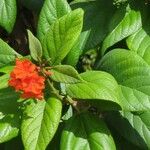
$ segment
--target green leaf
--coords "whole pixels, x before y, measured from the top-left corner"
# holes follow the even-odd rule
[[[53,23],[58,19],[65,15],[71,11],[70,7],[66,0],[45,0],[45,1],[40,14],[38,24],[38,36],[41,41],[42,41],[45,35],[48,31]]]
[[[19,132],[20,122],[19,116],[17,115],[8,115],[4,117],[5,118],[0,119],[0,143],[6,142],[7,141],[17,136]]]
[[[68,109],[62,117],[62,120],[67,120],[73,116],[73,109],[71,105],[70,105]]]
[[[109,33],[103,42],[102,49],[101,48],[101,52],[104,56],[104,54],[107,49],[108,48],[130,35],[136,32],[142,25],[141,16],[141,12],[139,10],[135,10],[138,8],[131,8],[134,6],[129,6],[131,7],[130,9],[128,5],[125,11],[125,16],[123,11],[118,10],[114,16],[110,24],[110,27],[112,31]],[[122,16],[124,15],[124,16],[120,22],[115,26],[113,25],[116,24],[116,20],[117,22],[119,17],[120,18],[121,13],[123,13]],[[114,27],[114,29],[111,28]]]
[[[52,150],[50,149],[55,150],[60,150],[60,144],[61,134],[64,127],[64,123],[62,122],[60,122],[59,126],[56,133],[55,134],[54,138],[52,140],[47,147],[47,149],[45,150]]]
[[[8,81],[10,77],[10,75],[9,74],[5,74],[5,75],[0,76],[0,89],[7,88],[8,86]]]
[[[72,67],[68,65],[58,65],[56,66],[51,69],[52,75],[50,76],[54,81],[64,83],[74,83],[81,82],[82,80],[77,71]]]
[[[150,112],[148,111],[146,112],[133,113],[129,112],[123,112],[119,113],[117,112],[109,114],[107,120],[108,118],[108,121],[119,133],[122,136],[130,142],[142,149],[147,150],[145,149],[150,149],[150,119],[149,121],[150,116]]]
[[[36,103],[32,103],[29,105],[27,107],[24,113],[24,115],[21,130],[23,143],[26,150],[45,150],[48,144],[52,139],[58,127],[61,116],[62,105],[61,101],[55,98],[51,97],[45,103],[44,99],[43,101],[39,101]]]
[[[113,138],[116,145],[116,149],[119,150],[142,150],[134,144],[133,144],[119,134],[112,125],[111,123],[112,119],[111,121],[112,118],[111,117],[109,121],[108,112],[106,116],[105,114],[105,120],[106,120],[109,127],[109,129],[111,132]],[[114,113],[115,112],[110,112],[110,115]],[[113,122],[117,123],[115,122],[119,123],[114,119],[115,121]],[[126,132],[123,128],[123,132],[125,131],[127,134],[127,130]],[[118,113],[117,111],[116,113]]]
[[[0,15],[1,13],[0,18],[0,26],[2,26],[8,33],[12,33],[11,32],[13,29],[15,23],[17,11],[16,0],[1,0],[0,9]]]
[[[1,39],[0,40],[0,67],[2,67],[11,63],[16,60],[14,59],[17,57],[21,57],[18,53],[13,50],[10,46]]]
[[[19,98],[19,94],[15,92],[15,90],[8,87],[9,88],[1,89],[0,90],[0,112],[4,113],[5,114],[9,114],[16,113],[18,110],[19,103],[18,105],[17,101]]]
[[[42,55],[42,47],[40,41],[28,30],[27,29],[28,32],[29,46],[31,56],[35,61],[39,61],[41,59]]]
[[[44,55],[47,60],[51,59],[52,64],[55,65],[60,63],[69,52],[77,40],[80,34],[82,28],[83,20],[83,13],[82,9],[79,9],[75,10],[62,17],[53,24],[45,36],[45,37],[43,41],[44,43],[43,42]]]
[[[150,40],[149,33],[150,35],[149,24],[147,28],[146,26],[146,30],[142,28],[136,32],[136,33],[132,35],[128,38],[127,39],[127,44],[130,50],[135,52],[140,56],[150,65]]]
[[[5,66],[1,68],[0,67],[0,71],[1,73],[10,74],[14,67],[15,66]]]
[[[101,61],[99,69],[102,70],[106,71],[113,75],[118,82],[119,85],[121,90],[120,95],[120,101],[122,102],[122,106],[124,110],[133,111],[137,111],[150,110],[150,68],[148,64],[138,55],[135,52],[129,51],[122,49],[115,49],[104,56]]]
[[[109,3],[105,0],[97,0],[93,1],[88,1],[84,2],[80,1],[78,3],[74,3],[70,6],[74,9],[81,8],[83,9],[85,13],[84,18],[83,33],[81,34],[86,34],[85,38],[84,36],[85,42],[81,44],[83,44],[81,51],[82,50],[84,50],[84,54],[87,50],[97,47],[102,41],[105,37],[108,31],[108,26],[110,21],[110,17],[111,19],[114,13],[115,9],[115,8],[112,0],[109,1]]]
[[[84,20],[83,29],[81,34],[77,42],[74,46],[70,51],[66,57],[64,63],[70,65],[75,66],[77,63],[79,59],[79,57],[82,53],[86,53],[89,50],[99,46],[106,35],[108,31],[108,23],[114,12],[115,8],[111,0],[110,0],[109,4],[108,2],[104,0],[99,0],[91,1],[87,0],[89,1],[79,1],[75,2],[70,6],[74,9],[81,8],[84,10]]]
[[[86,81],[85,82],[73,84],[69,84],[66,89],[67,94],[71,97],[77,99],[75,100],[79,100],[81,99],[89,102],[93,104],[102,109],[110,110],[115,109],[120,109],[120,102],[118,101],[119,91],[119,87],[115,79],[109,74],[105,72],[97,71],[90,71],[80,74],[81,78]]]
[[[80,114],[78,115],[73,117],[69,119],[66,123],[66,125],[62,133],[60,150],[116,150],[115,145],[113,140],[107,127],[103,121],[99,118],[94,117],[93,115],[85,114]]]
[[[63,64],[72,65],[70,66],[75,66],[77,63],[79,59],[81,51],[80,40],[78,39],[76,43],[69,52],[68,54],[65,58],[63,62]]]

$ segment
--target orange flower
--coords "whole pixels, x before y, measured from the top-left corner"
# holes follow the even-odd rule
[[[24,60],[22,60],[16,59],[16,65],[10,75],[9,86],[10,86],[14,87],[16,91],[20,91],[22,93],[21,97],[24,98],[31,98],[42,99],[43,97],[43,90],[45,87],[45,83],[44,85],[45,79],[44,77],[39,75],[39,67],[38,67],[30,61],[26,59]]]

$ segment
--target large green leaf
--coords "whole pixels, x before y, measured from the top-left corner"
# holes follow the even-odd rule
[[[8,64],[9,64],[14,61],[16,57],[20,57],[20,55],[16,52],[6,43],[1,39],[0,40],[0,67],[2,67]]]
[[[93,104],[96,104],[96,106],[101,108],[102,109],[112,110],[113,109],[118,109],[121,107],[118,105],[121,105],[119,101],[118,102],[119,87],[115,79],[109,74],[105,72],[97,71],[89,71],[81,74],[80,73],[81,78],[86,81],[85,82],[73,84],[69,84],[67,87],[66,91],[69,96],[78,100],[81,99],[88,101]]]
[[[27,30],[28,32],[29,46],[31,56],[35,61],[39,61],[41,59],[42,55],[42,47],[40,41],[29,31],[31,30]]]
[[[26,150],[45,150],[45,149],[50,141],[51,141],[58,127],[61,116],[62,105],[61,101],[55,98],[51,97],[46,101],[40,101],[36,103],[32,103],[29,105],[27,107],[24,113],[24,115],[21,130],[23,143]]]
[[[82,80],[77,71],[72,67],[68,65],[60,65],[56,66],[51,69],[52,75],[50,76],[53,80],[57,82],[68,83],[74,83],[81,82]]]
[[[122,49],[117,49],[110,52],[103,57],[99,68],[108,72],[114,76],[120,86],[121,91],[120,94],[120,101],[122,101],[123,106],[123,109],[131,111],[137,111],[150,110],[150,68],[148,64],[137,54],[134,52]]]
[[[0,26],[2,26],[9,34],[12,30],[16,19],[17,9],[16,4],[16,0],[1,0],[0,7],[0,15],[1,13],[0,18]]]
[[[112,112],[109,114],[107,119],[110,124],[119,132],[119,134],[135,145],[145,150],[150,149],[150,116],[150,112],[148,111],[146,112],[139,112],[135,113],[127,112],[116,113],[118,112],[112,113]]]
[[[4,117],[5,118],[0,119],[0,143],[6,142],[7,141],[17,136],[19,132],[20,122],[19,116],[17,115],[8,115]]]
[[[75,10],[62,17],[53,24],[45,36],[44,40],[42,41],[44,42],[43,44],[44,54],[45,58],[49,60],[50,59],[52,64],[59,64],[64,58],[68,53],[75,43],[79,36],[82,28],[83,20],[83,13],[82,9],[78,9],[76,10]]]
[[[106,35],[106,34],[108,31],[108,23],[114,12],[114,7],[112,1],[108,2],[104,0],[98,0],[94,1],[79,1],[72,4],[71,6],[73,9],[82,8],[84,11],[84,20],[83,29],[81,34],[77,42],[74,46],[70,51],[67,56],[64,63],[67,64],[74,66],[76,65],[79,59],[79,56],[89,50],[98,46],[102,41]]]
[[[64,127],[64,122],[60,122],[59,126],[56,133],[55,134],[54,138],[52,140],[47,147],[47,149],[45,150],[60,150],[60,144],[61,134]]]
[[[107,116],[105,113],[105,120],[107,123],[109,127],[109,129],[111,132],[113,138],[116,145],[116,149],[119,150],[142,150],[134,144],[129,141],[119,134],[116,130],[112,125],[114,123],[111,123],[112,119],[112,118],[109,117],[107,112]],[[111,115],[115,112],[110,112],[109,116],[110,115]],[[116,122],[120,125],[114,118],[114,122],[116,123]],[[123,133],[125,131],[127,134],[127,131],[123,129]],[[117,112],[115,113],[120,113],[118,112]],[[119,129],[119,126],[118,127]]]
[[[75,44],[71,49],[68,54],[65,58],[63,62],[63,64],[72,65],[70,66],[75,66],[77,63],[79,59],[81,51],[81,44],[80,37]],[[81,38],[81,35],[80,36]]]
[[[66,125],[62,133],[60,149],[63,150],[115,150],[116,148],[110,133],[104,122],[100,118],[96,118],[95,116],[87,114],[80,114],[78,115],[73,117],[69,119],[66,123]]]
[[[18,106],[19,106],[17,102],[17,101],[19,98],[19,94],[15,92],[15,90],[10,88],[6,88],[4,89],[0,89],[0,112],[4,114],[9,114],[16,113],[18,110]]]
[[[115,9],[115,8],[112,0],[108,0],[110,1],[108,2],[105,0],[97,0],[93,1],[84,1],[86,2],[81,1],[74,3],[70,6],[74,9],[78,8],[82,8],[83,9],[85,13],[84,18],[83,33],[81,34],[86,34],[83,39],[79,39],[82,40],[84,39],[84,42],[81,42],[81,50],[85,50],[83,51],[85,52],[90,49],[97,47],[102,41],[105,37],[108,31],[108,25],[110,21],[110,17],[111,19],[114,13]]]
[[[142,28],[136,32],[136,33],[132,35],[128,38],[127,39],[127,44],[130,50],[134,51],[135,52],[139,55],[150,65],[150,35],[149,37],[150,33],[149,24],[147,28],[146,26],[146,29]]]
[[[130,9],[128,5],[126,8],[126,10],[118,10],[113,17],[111,22],[110,25],[110,32],[107,36],[103,42],[102,49],[101,48],[101,53],[104,54],[107,49],[108,48],[130,35],[137,31],[142,25],[142,16],[141,11],[137,8],[133,6],[129,6],[131,7]],[[118,17],[120,21],[117,25],[116,23],[118,20]],[[122,20],[120,20],[120,19],[122,15]],[[124,14],[125,12],[125,16]]]
[[[76,65],[78,61],[80,56],[83,52],[83,51],[85,48],[85,47],[89,34],[87,31],[83,31],[83,33],[82,31],[77,41],[68,54],[64,60],[64,61],[63,63],[74,66]]]
[[[38,24],[38,36],[41,41],[42,41],[42,40],[47,32],[50,28],[51,25],[58,19],[65,15],[69,12],[71,11],[70,7],[67,2],[66,0],[45,0],[45,1],[40,14]]]

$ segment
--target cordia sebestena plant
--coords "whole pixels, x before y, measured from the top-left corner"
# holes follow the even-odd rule
[[[150,6],[148,0],[61,0],[27,0],[23,1],[9,0],[0,0],[0,27],[1,25],[0,53],[0,149],[5,150],[15,149],[22,150],[116,150],[146,150],[150,149]],[[25,36],[27,40],[28,47],[23,46],[18,50],[11,41],[16,38],[18,32],[20,39]],[[22,18],[27,22],[31,19],[34,23],[34,28],[32,28],[30,22],[28,26],[18,25],[18,18]],[[21,49],[29,49],[31,53],[23,53]],[[21,14],[21,10],[26,11],[27,19]],[[26,28],[26,35],[19,33]]]

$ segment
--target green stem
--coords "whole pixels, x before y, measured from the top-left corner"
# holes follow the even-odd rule
[[[64,97],[59,94],[58,90],[56,90],[52,83],[51,83],[49,79],[47,79],[49,86],[52,92],[56,97],[62,101],[64,100]],[[72,97],[71,99],[68,95],[66,98],[65,96],[65,99],[68,103],[69,101],[69,104],[73,106],[78,113],[80,113],[80,111],[77,106],[77,104],[76,106],[77,102],[72,100]]]
[[[45,69],[52,69],[54,67],[45,67]]]
[[[73,100],[72,99],[71,97],[67,96],[66,98],[66,102],[67,100],[71,106],[72,105],[79,114],[80,112],[80,111],[77,106],[77,102]]]
[[[51,80],[47,79],[49,86],[52,92],[56,97],[62,101],[63,100],[63,96],[60,95],[59,92],[58,92],[50,81]]]

